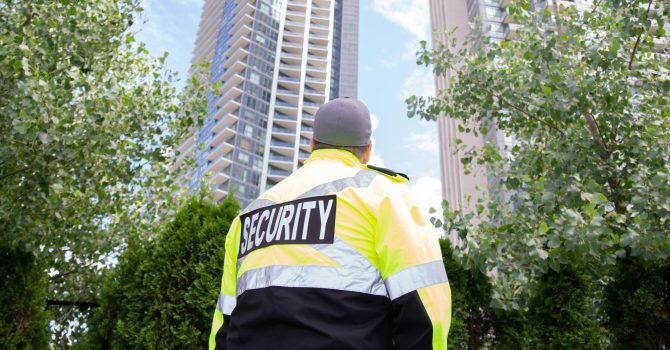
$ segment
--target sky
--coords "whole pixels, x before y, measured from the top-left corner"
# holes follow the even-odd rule
[[[404,100],[411,95],[434,95],[434,81],[430,70],[416,65],[415,56],[420,40],[430,40],[428,0],[359,0],[360,6],[359,29],[359,57],[358,98],[368,106],[373,118],[373,153],[370,164],[385,167],[409,175],[410,185],[427,215],[430,207],[439,208],[441,200],[441,188],[439,170],[439,154],[436,123],[407,118],[407,107]],[[184,79],[188,70],[204,0],[142,0],[143,21],[137,38],[145,43],[152,54],[158,56],[167,51],[167,67],[176,72]]]

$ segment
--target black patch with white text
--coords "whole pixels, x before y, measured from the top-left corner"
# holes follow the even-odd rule
[[[242,257],[257,249],[278,244],[332,244],[334,240],[336,202],[336,195],[324,195],[326,196],[311,197],[260,208],[240,216],[242,231],[238,257]]]

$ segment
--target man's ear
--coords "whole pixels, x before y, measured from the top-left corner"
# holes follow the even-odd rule
[[[367,146],[365,151],[363,155],[363,159],[360,161],[364,164],[368,164],[372,149],[372,143],[369,143]]]
[[[315,143],[315,141],[313,137],[311,138],[310,139],[310,151],[314,151]]]

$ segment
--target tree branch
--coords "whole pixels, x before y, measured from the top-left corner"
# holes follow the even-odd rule
[[[557,1],[558,0],[552,0],[552,6],[554,10],[555,14],[555,18],[557,33],[559,36],[563,33],[562,26],[562,25],[560,21],[559,7]],[[559,40],[560,42],[560,37]]]
[[[35,13],[31,13],[28,17],[23,23],[21,27],[23,28],[31,24],[33,17],[34,19]]]
[[[492,95],[498,98],[504,103],[521,113],[534,120],[556,131],[562,135],[563,136],[565,136],[565,132],[553,124],[541,119],[530,113],[511,103],[503,98],[503,97],[496,94]]]
[[[592,134],[600,139],[599,143],[602,145],[605,150],[605,154],[602,156],[603,160],[608,160],[611,153],[610,149],[605,141],[600,128],[597,122],[591,113],[587,113],[584,118],[588,126],[589,130]]]
[[[76,268],[60,274],[49,277],[49,281],[52,281],[58,279],[63,278],[69,275],[80,271],[80,266],[77,266]],[[85,268],[90,266],[93,263],[91,263],[81,266],[81,268]]]
[[[4,175],[0,177],[0,181],[10,177],[19,173],[30,169],[30,167],[25,167],[23,168],[22,168]]]
[[[631,71],[635,56],[640,42],[643,34],[646,32],[643,29],[638,35],[632,52],[629,61],[628,66],[628,70]],[[645,13],[645,19],[647,19],[650,11],[653,0],[650,0],[647,9]]]
[[[47,298],[46,301],[46,305],[49,306],[66,306],[82,308],[92,308],[101,306],[96,302],[84,301],[70,300],[72,301],[60,300],[54,300]]]

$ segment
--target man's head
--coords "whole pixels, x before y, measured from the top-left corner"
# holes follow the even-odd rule
[[[363,103],[353,98],[344,97],[335,99],[327,103],[320,107],[315,116],[314,129],[314,135],[311,141],[311,146],[312,150],[329,148],[342,149],[349,151],[355,154],[363,163],[367,163],[371,150],[371,145],[370,141],[371,133],[371,123],[369,111]]]

